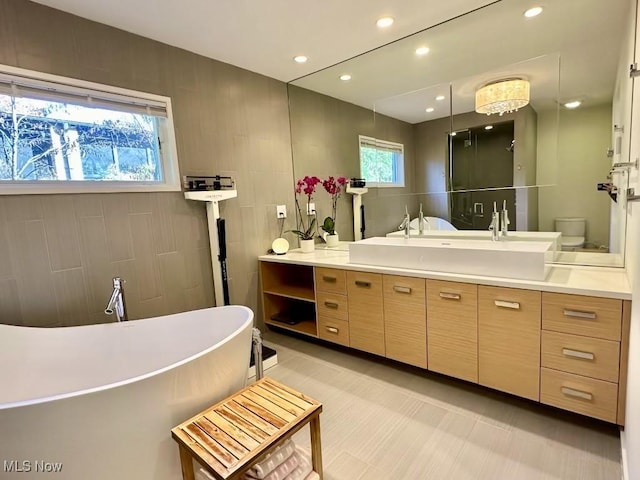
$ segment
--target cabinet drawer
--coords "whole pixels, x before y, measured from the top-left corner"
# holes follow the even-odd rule
[[[338,294],[322,292],[318,291],[316,295],[317,299],[317,308],[318,316],[322,316],[342,320],[348,320],[348,303],[347,296]]]
[[[428,366],[431,370],[458,378],[477,383],[478,379],[478,334],[477,311],[477,285],[433,280],[427,280],[426,284],[427,294],[427,314]]]
[[[618,383],[620,346],[619,342],[547,331],[543,331],[541,347],[542,366],[562,371],[599,379],[614,383]]]
[[[424,306],[425,302],[425,279],[390,275],[384,275],[383,280],[383,290],[385,301],[390,300],[399,302],[403,304],[408,304]]]
[[[541,368],[541,389],[540,402],[607,421],[612,423],[616,423],[617,403],[617,384],[612,383],[554,370]]]
[[[349,346],[349,327],[346,321],[327,318],[325,317],[319,316],[318,321],[318,334],[319,338],[346,346]]]
[[[540,350],[540,321],[541,293],[537,291],[485,286],[478,286],[478,321],[479,383],[486,386],[534,400],[539,400]]]
[[[344,270],[328,268],[316,267],[315,270],[315,282],[316,290],[319,291],[335,293],[346,295],[347,292],[346,287],[346,271]]]
[[[622,300],[544,292],[542,298],[542,329],[619,341],[621,336]]]

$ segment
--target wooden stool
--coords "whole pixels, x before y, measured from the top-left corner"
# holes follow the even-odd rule
[[[192,459],[197,461],[218,480],[238,479],[265,454],[280,442],[286,440],[308,423],[310,428],[312,463],[313,469],[323,479],[319,414],[322,412],[322,404],[292,389],[269,378],[265,377],[172,429],[172,437],[178,442],[183,478],[185,480],[195,480]]]

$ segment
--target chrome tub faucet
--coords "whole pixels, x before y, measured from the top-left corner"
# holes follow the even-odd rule
[[[104,312],[107,315],[111,315],[115,313],[117,322],[127,321],[128,320],[124,295],[123,284],[126,282],[120,277],[113,277],[113,290],[110,298]]]

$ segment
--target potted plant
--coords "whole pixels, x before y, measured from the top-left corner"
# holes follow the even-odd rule
[[[332,215],[325,218],[322,227],[323,231],[327,233],[325,239],[328,247],[332,247],[337,246],[339,239],[338,235],[335,230],[335,225],[337,210],[337,202],[347,182],[346,178],[342,176],[335,178],[331,175],[325,180],[321,182],[326,192],[331,196],[332,206]]]
[[[321,182],[320,178],[313,176],[305,176],[304,178],[297,180],[295,190],[295,201],[297,212],[297,230],[290,230],[300,238],[300,246],[303,252],[307,253],[314,251],[314,238],[315,236],[314,229],[316,222],[315,213],[309,213],[308,206],[311,202],[317,184]],[[305,214],[303,215],[298,196],[303,194],[307,196],[307,208]]]

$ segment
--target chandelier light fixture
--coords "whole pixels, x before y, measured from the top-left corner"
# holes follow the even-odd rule
[[[504,113],[511,113],[529,104],[530,96],[530,85],[528,81],[524,79],[514,78],[493,82],[483,86],[476,91],[475,100],[475,109],[477,113],[485,114],[489,115],[498,113],[501,117]]]

